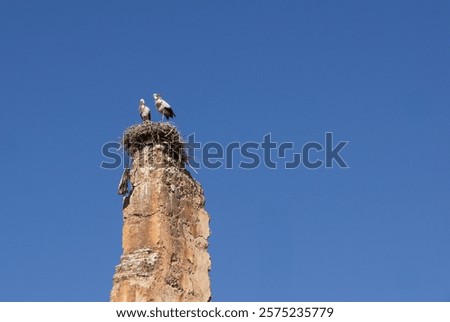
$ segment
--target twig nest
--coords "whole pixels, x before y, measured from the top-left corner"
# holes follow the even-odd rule
[[[186,151],[185,144],[180,134],[175,126],[169,123],[164,123],[145,121],[143,123],[131,126],[125,130],[122,143],[125,150],[129,155],[133,157],[147,147],[151,150],[155,149],[161,151],[169,158],[177,161],[183,164],[189,159]]]

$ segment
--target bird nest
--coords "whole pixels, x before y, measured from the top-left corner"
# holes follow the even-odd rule
[[[125,130],[122,142],[124,148],[131,157],[137,152],[141,151],[144,147],[148,147],[152,148],[158,145],[163,146],[165,153],[172,158],[181,162],[184,163],[188,160],[188,156],[183,139],[175,126],[169,123],[164,123],[145,121],[143,123],[131,126]]]

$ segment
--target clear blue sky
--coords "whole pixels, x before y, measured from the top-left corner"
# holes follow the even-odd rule
[[[122,170],[101,170],[103,143],[117,141],[125,128],[140,121],[136,105],[142,96],[151,103],[151,93],[160,91],[176,110],[176,124],[184,136],[195,133],[199,142],[260,141],[269,131],[275,141],[292,141],[298,149],[307,141],[324,142],[324,132],[333,132],[335,139],[350,141],[341,154],[351,168],[272,170],[261,166],[254,170],[200,169],[196,177],[203,185],[211,218],[212,293],[214,301],[450,301],[450,120],[450,2],[444,1],[105,1],[0,1],[0,84],[0,133],[2,178],[0,212],[0,301],[108,301],[113,272],[121,254],[122,200],[115,192]]]

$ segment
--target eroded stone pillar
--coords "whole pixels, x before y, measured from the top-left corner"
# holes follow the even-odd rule
[[[168,123],[145,122],[125,130],[124,147],[134,160],[130,170],[130,179],[131,187],[129,195],[124,198],[123,213],[123,254],[114,274],[110,301],[209,301],[211,296],[209,273],[211,262],[207,249],[210,232],[209,225],[209,214],[204,210],[205,200],[202,188],[192,177],[185,167],[186,156],[181,138],[176,128]]]

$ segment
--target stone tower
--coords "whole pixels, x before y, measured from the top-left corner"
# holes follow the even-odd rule
[[[211,262],[207,251],[209,234],[209,214],[204,210],[205,201],[202,187],[191,176],[185,168],[187,158],[183,141],[177,129],[172,124],[150,122],[146,121],[141,124],[132,126],[125,131],[123,139],[124,148],[133,161],[131,168],[127,175],[131,185],[130,193],[124,197],[123,210],[123,254],[120,260],[120,264],[116,266],[110,297],[111,301],[209,301],[211,296],[209,273]]]

